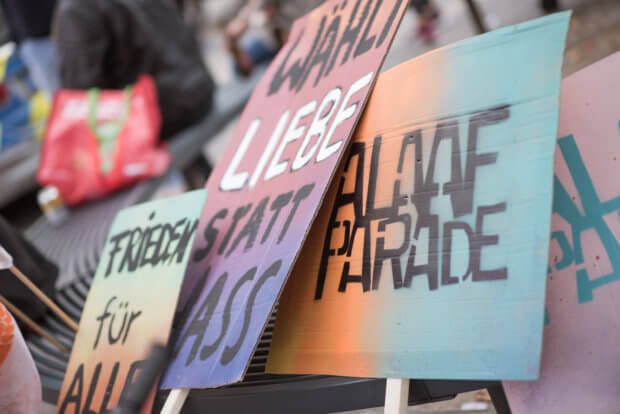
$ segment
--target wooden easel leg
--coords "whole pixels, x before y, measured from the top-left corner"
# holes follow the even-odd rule
[[[388,378],[386,381],[385,414],[404,414],[407,412],[409,391],[409,379],[394,379]]]
[[[167,399],[162,409],[161,414],[178,414],[181,410],[188,395],[190,390],[189,388],[181,388],[179,389],[172,389],[169,394]]]
[[[509,406],[508,402],[501,383],[500,384],[491,386],[487,388],[493,404],[498,414],[511,414],[511,410]]]

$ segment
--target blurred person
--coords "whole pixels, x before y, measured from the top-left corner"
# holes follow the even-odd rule
[[[287,40],[289,34],[294,21],[308,13],[322,4],[325,0],[250,0],[246,3],[239,5],[235,15],[226,26],[224,31],[228,46],[235,59],[237,71],[243,74],[249,74],[255,65],[272,59]],[[250,39],[242,39],[253,27],[262,26],[263,32],[252,32]]]
[[[545,13],[552,13],[558,11],[560,7],[559,2],[558,0],[541,0],[540,3],[541,8],[542,8]]]
[[[150,74],[155,80],[162,117],[162,138],[167,139],[205,117],[211,109],[214,89],[214,83],[203,62],[199,47],[190,29],[185,25],[178,7],[171,0],[59,0],[53,31],[58,53],[60,81],[63,88],[78,89],[100,88],[105,89],[121,89],[135,82],[141,74]]]
[[[410,0],[409,7],[414,9],[418,16],[418,23],[417,34],[428,44],[433,43],[435,39],[436,22],[439,17],[439,8],[430,0]]]
[[[59,85],[55,47],[50,36],[52,19],[56,5],[56,0],[0,0],[1,5],[9,31],[10,39],[16,43],[20,57],[26,66],[34,84],[39,89],[51,96]]]

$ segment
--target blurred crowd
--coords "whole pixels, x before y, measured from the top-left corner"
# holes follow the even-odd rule
[[[215,85],[206,67],[196,38],[199,22],[195,17],[202,14],[204,4],[210,1],[184,0],[0,0],[0,4],[9,39],[16,44],[16,53],[26,67],[35,87],[51,98],[57,89],[121,89],[135,82],[141,74],[150,74],[155,80],[163,117],[162,138],[167,139],[206,115],[211,105]],[[321,4],[323,0],[230,0],[224,5],[220,2],[219,28],[225,40],[226,49],[231,54],[235,73],[242,77],[250,74],[255,66],[272,59],[285,42],[294,20]],[[418,35],[426,42],[433,42],[435,22],[439,16],[439,9],[429,0],[411,0],[410,5],[419,15]]]
[[[217,24],[234,65],[234,73],[243,76],[250,74],[255,66],[272,59],[285,42],[294,20],[321,4],[323,0],[231,0],[221,1],[199,0],[0,0],[2,14],[9,38],[16,46],[16,53],[26,67],[35,87],[51,98],[57,89],[87,89],[92,88],[121,89],[135,82],[141,74],[150,74],[155,79],[163,118],[162,138],[166,139],[208,114],[215,87],[212,77],[206,67],[196,37],[200,30],[200,18],[205,10],[218,10]],[[433,44],[440,10],[432,0],[409,0],[409,7],[415,11],[418,21],[414,35],[426,43]],[[546,12],[558,9],[558,0],[541,0],[540,5]]]

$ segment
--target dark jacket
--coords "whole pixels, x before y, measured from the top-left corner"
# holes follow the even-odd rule
[[[166,138],[206,116],[211,107],[214,84],[203,63],[199,48],[191,32],[183,22],[180,12],[170,0],[60,0],[54,23],[54,36],[58,52],[61,83],[63,88],[84,89],[95,87],[110,89],[120,89],[136,81],[140,74],[149,74],[154,77],[163,119],[162,136]]]
[[[48,37],[50,33],[52,18],[56,4],[56,0],[0,0],[0,4],[8,27],[11,39],[16,42],[19,43],[26,39]]]

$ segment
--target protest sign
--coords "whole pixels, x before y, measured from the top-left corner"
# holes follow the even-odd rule
[[[618,101],[620,97],[620,52],[566,78],[562,86],[559,128],[555,163],[554,194],[545,324],[540,379],[535,382],[505,382],[504,387],[513,413],[617,413],[620,408],[620,246],[618,242],[620,235],[620,116]]]
[[[180,319],[185,321],[175,348],[175,356],[162,382],[162,388],[189,388],[212,387],[240,381],[301,247],[351,135],[407,4],[405,0],[375,0],[333,1],[327,2],[294,24],[287,43],[272,63],[256,88],[238,123],[228,146],[207,184],[210,201],[203,213],[181,297],[179,311],[186,313]]]
[[[206,190],[199,190],[175,197],[142,204],[122,210],[114,220],[87,298],[58,401],[57,413],[104,413],[115,408],[126,387],[134,382],[141,371],[152,345],[163,344],[167,341],[192,244],[207,194]],[[154,393],[154,389],[142,412],[150,413]]]
[[[540,355],[547,251],[549,240],[554,145],[557,127],[562,55],[569,15],[562,13],[506,28],[448,46],[409,61],[381,75],[342,164],[281,299],[266,372],[329,374],[365,377],[459,379],[537,378]]]

